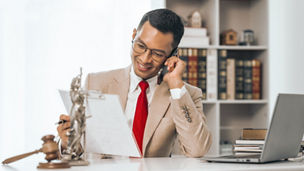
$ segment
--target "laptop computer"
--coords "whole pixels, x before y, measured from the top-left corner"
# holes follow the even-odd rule
[[[275,107],[265,140],[265,143],[261,155],[239,156],[234,155],[217,157],[205,157],[202,159],[212,162],[227,162],[250,163],[263,163],[281,160],[293,157],[296,157],[299,152],[300,146],[304,131],[304,95],[294,94],[279,94],[276,103]]]

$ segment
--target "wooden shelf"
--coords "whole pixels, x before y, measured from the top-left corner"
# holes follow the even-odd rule
[[[258,59],[262,64],[261,96],[264,98],[260,100],[218,100],[216,99],[203,101],[203,110],[207,120],[207,124],[212,134],[212,145],[207,155],[221,156],[228,151],[222,149],[222,142],[228,142],[233,143],[240,135],[240,129],[246,127],[260,128],[267,127],[268,123],[269,115],[268,109],[269,103],[268,87],[269,81],[268,39],[268,0],[157,0],[153,0],[154,8],[167,8],[172,10],[186,20],[190,13],[197,9],[200,12],[204,21],[208,36],[210,41],[210,45],[200,46],[200,44],[191,41],[191,47],[188,45],[181,46],[178,48],[194,48],[205,49],[217,55],[218,51],[223,49],[226,50],[229,58],[248,60]],[[254,31],[255,45],[249,46],[228,46],[220,44],[220,34],[228,29],[232,29],[236,31],[238,35],[238,40],[240,41],[243,31],[249,29]],[[164,4],[162,6],[155,4]],[[217,87],[217,83],[213,86]]]
[[[219,49],[234,50],[251,51],[267,50],[269,48],[266,46],[260,45],[244,46],[228,46],[222,45],[218,46],[214,45],[206,46],[202,46],[196,45],[198,46],[190,46],[192,47],[186,46],[179,46],[179,48],[191,48],[208,49]]]
[[[268,100],[219,100],[218,102],[221,104],[268,104]]]
[[[266,46],[262,46],[260,45],[256,46],[258,45],[248,46],[226,46],[220,45],[222,46],[218,46],[217,49],[221,49],[234,50],[266,50],[269,48]]]
[[[210,101],[206,100],[203,100],[203,104],[268,104],[268,100],[219,100],[213,101],[215,100]]]

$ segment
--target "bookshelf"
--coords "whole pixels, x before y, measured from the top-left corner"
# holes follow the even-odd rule
[[[217,156],[227,154],[231,152],[232,143],[240,137],[242,128],[246,127],[259,128],[267,128],[269,114],[268,113],[269,100],[268,93],[268,79],[268,29],[268,0],[154,0],[152,3],[152,8],[167,8],[172,10],[186,20],[188,15],[196,9],[201,13],[203,21],[203,25],[207,28],[207,32],[210,39],[210,45],[202,46],[198,45],[194,45],[190,47],[184,46],[179,48],[192,48],[207,49],[207,51],[214,51],[218,57],[218,50],[227,50],[227,57],[232,58],[246,60],[258,59],[262,63],[261,90],[261,94],[262,98],[257,100],[221,100],[215,99],[211,100],[207,99],[203,101],[204,112],[207,118],[207,123],[213,135],[213,143],[207,156]],[[234,46],[220,45],[220,33],[231,28],[237,32],[239,38],[244,29],[250,29],[254,31],[255,45],[247,46],[242,46],[236,45]]]

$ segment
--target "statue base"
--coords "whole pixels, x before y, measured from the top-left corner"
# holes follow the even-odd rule
[[[41,163],[41,161],[37,167],[39,169],[58,169],[65,168],[69,168],[72,166],[68,164],[70,163],[65,162],[53,162]]]
[[[89,164],[89,162],[88,161],[83,159],[75,160],[72,159],[71,155],[65,154],[63,156],[62,154],[62,158],[61,161],[69,163],[70,166],[88,166]]]
[[[73,160],[71,161],[66,161],[64,162],[68,162],[70,166],[88,166],[89,164],[89,162],[84,160],[74,160],[76,161]]]

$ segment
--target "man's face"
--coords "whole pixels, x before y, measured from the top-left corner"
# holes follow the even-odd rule
[[[136,52],[132,49],[131,55],[133,67],[135,74],[143,79],[148,79],[158,74],[159,71],[163,65],[163,64],[166,60],[166,58],[170,53],[172,51],[173,35],[172,33],[163,33],[159,31],[155,28],[147,21],[148,22],[145,22],[141,29],[137,31],[134,28],[133,37],[133,41],[138,42],[139,42],[142,47],[142,45],[148,48],[145,52],[140,54]],[[152,54],[150,49],[156,50],[153,52],[161,53],[165,54],[166,57],[155,60],[152,58]]]

